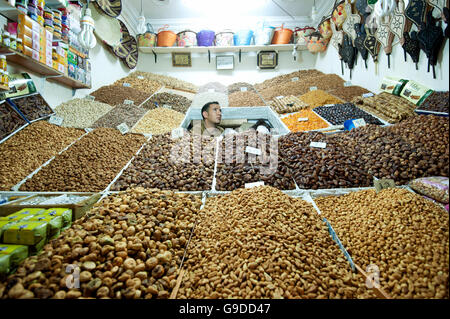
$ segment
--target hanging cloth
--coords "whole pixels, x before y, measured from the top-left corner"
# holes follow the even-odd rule
[[[442,28],[438,25],[436,25],[436,19],[432,16],[432,10],[427,13],[427,19],[426,24],[422,22],[420,30],[418,34],[418,41],[419,39],[421,49],[425,52],[428,58],[428,73],[431,64],[433,70],[433,78],[436,79],[435,70],[435,66],[437,63],[439,53],[444,42],[444,36]]]
[[[357,38],[355,40],[355,46],[361,55],[363,60],[364,60],[366,68],[367,70],[367,65],[368,51],[364,45],[364,41],[366,37],[366,32],[364,26],[360,23],[358,23],[354,25],[355,30],[357,34]]]
[[[426,10],[427,6],[425,0],[409,0],[408,6],[405,10],[405,16],[420,29],[421,25],[424,20]]]
[[[420,45],[419,41],[417,37],[417,32],[412,30],[411,35],[407,32],[404,32],[404,38],[405,40],[402,46],[405,52],[407,52],[411,57],[413,61],[416,65],[416,70],[418,70],[418,65],[420,54]]]

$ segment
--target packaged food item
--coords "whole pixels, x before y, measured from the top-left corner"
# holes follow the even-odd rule
[[[31,245],[27,248],[29,248],[29,254],[32,255],[38,254],[43,248],[48,241],[47,237],[41,240],[41,241],[34,245]]]
[[[12,225],[5,230],[3,236],[3,242],[8,244],[29,245],[35,245],[39,243],[47,238],[48,228],[48,222],[30,221],[21,221]]]
[[[67,208],[51,208],[42,213],[42,215],[53,216],[61,216],[62,218],[62,225],[61,230],[64,230],[70,227],[72,223],[72,210]]]
[[[11,46],[10,45],[11,39],[10,40],[10,35],[8,31],[4,31],[3,34],[3,45],[7,47]]]
[[[4,220],[0,220],[0,242],[2,241],[2,237],[5,230],[10,226],[16,222],[13,222]]]
[[[418,106],[420,106],[433,92],[433,90],[412,80],[410,80],[405,86],[400,95],[401,96],[411,102]]]
[[[49,223],[48,224],[48,231],[47,236],[48,238],[52,237],[60,231],[62,227],[63,221],[62,217],[60,216],[39,215],[35,215],[28,220],[32,221],[36,221]]]
[[[28,257],[29,253],[28,247],[24,245],[16,245],[4,244],[0,244],[0,256],[5,255],[9,255],[10,257],[10,263],[11,267],[15,267]]]
[[[0,279],[2,275],[3,276],[4,276],[8,274],[10,270],[10,255],[0,255]]]
[[[0,217],[0,221],[17,221],[28,220],[33,216],[40,213],[41,212],[45,211],[45,209],[39,208],[26,208],[5,217]]]
[[[21,53],[23,53],[24,48],[23,45],[23,40],[22,38],[18,38],[17,41],[17,51]]]
[[[408,82],[409,81],[404,79],[393,77],[384,77],[381,83],[381,90],[388,93],[399,96],[401,92],[404,87]]]
[[[449,202],[449,177],[443,177],[437,176],[439,177],[425,177],[416,179],[410,182],[409,185],[413,190],[421,194],[431,198],[441,203],[448,204]]]

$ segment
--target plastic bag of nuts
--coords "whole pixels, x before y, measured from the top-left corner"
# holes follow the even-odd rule
[[[423,178],[416,179],[410,182],[409,185],[413,190],[421,194],[431,198],[435,200],[445,204],[449,203],[449,177],[425,177]]]

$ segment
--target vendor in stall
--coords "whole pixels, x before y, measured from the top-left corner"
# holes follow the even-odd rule
[[[221,121],[222,116],[221,111],[220,105],[217,101],[207,103],[202,107],[201,112],[203,119],[200,125],[200,134],[206,136],[211,136],[215,137],[220,136],[224,132],[224,128],[223,128],[218,125]],[[194,127],[194,133],[199,131]]]

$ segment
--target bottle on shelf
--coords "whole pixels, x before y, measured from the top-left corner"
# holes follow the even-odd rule
[[[4,55],[0,55],[0,70],[5,71],[7,71],[7,63],[6,56]]]

